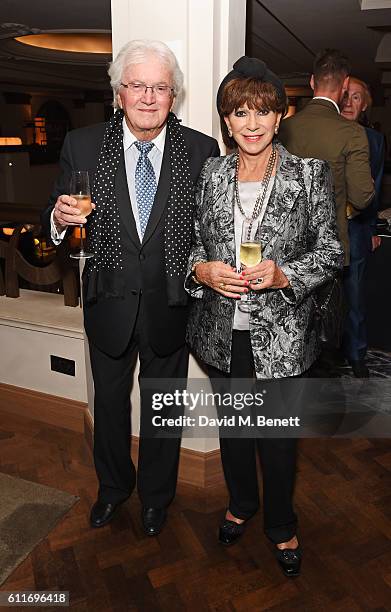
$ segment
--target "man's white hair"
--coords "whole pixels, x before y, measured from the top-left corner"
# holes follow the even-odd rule
[[[184,77],[177,60],[174,54],[166,44],[160,41],[154,40],[133,40],[124,45],[120,50],[115,59],[110,65],[108,72],[114,96],[114,100],[113,104],[116,109],[118,107],[117,96],[121,84],[123,72],[132,65],[146,62],[152,56],[159,58],[168,68],[172,75],[174,92],[174,96],[178,95],[182,89]]]

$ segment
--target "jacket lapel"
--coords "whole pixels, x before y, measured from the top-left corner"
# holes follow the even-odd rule
[[[118,206],[121,219],[132,241],[136,244],[139,249],[140,245],[140,241],[137,230],[133,214],[129,195],[123,148],[121,149],[121,157],[115,179],[115,185],[116,201]]]
[[[142,244],[144,245],[151,237],[157,226],[165,209],[170,193],[171,170],[170,161],[170,147],[168,135],[168,130],[167,130],[162,162],[158,185],[154,201],[146,229],[144,235]]]
[[[271,251],[273,243],[283,228],[299,195],[303,188],[299,180],[300,172],[300,160],[291,156],[282,146],[278,144],[279,159],[275,181],[262,224],[261,237],[262,249],[265,255]]]
[[[213,194],[213,221],[215,228],[215,233],[219,243],[219,249],[220,259],[236,268],[234,221],[235,183],[235,163],[236,155],[227,155],[223,164],[218,171],[212,174]]]

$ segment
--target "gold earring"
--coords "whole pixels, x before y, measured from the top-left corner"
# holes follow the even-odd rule
[[[275,131],[275,134],[278,134],[279,127],[277,124],[275,127],[274,133]]]
[[[230,138],[232,137],[232,131],[229,127],[228,129],[228,133]]]

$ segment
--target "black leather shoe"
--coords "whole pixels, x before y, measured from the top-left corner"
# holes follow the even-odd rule
[[[279,564],[284,574],[288,577],[295,577],[300,575],[301,558],[301,550],[299,545],[296,549],[278,549],[276,546],[276,557]]]
[[[240,524],[230,520],[224,519],[219,529],[219,542],[225,545],[230,545],[236,542],[244,532],[245,526],[246,521]]]
[[[369,378],[369,370],[364,361],[362,360],[359,360],[355,361],[351,361],[349,362],[353,371],[355,377],[360,378]]]
[[[142,508],[142,520],[145,533],[149,536],[157,536],[161,531],[166,520],[167,513],[165,508],[158,509],[154,508]]]
[[[118,507],[122,502],[116,504],[112,503],[105,503],[98,500],[93,506],[91,510],[90,517],[90,522],[91,526],[95,528],[102,527],[109,523],[114,517],[116,511]]]

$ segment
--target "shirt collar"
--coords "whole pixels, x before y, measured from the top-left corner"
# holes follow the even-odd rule
[[[128,126],[124,116],[123,121],[123,146],[125,151],[137,141],[136,137],[130,130]],[[163,154],[166,135],[167,127],[166,124],[162,130],[155,139],[151,140],[151,141],[159,151]]]
[[[339,114],[340,114],[340,110],[336,102],[333,100],[327,97],[323,96],[314,96],[313,99],[314,100],[318,99],[325,100],[332,103],[335,107],[338,113]]]

